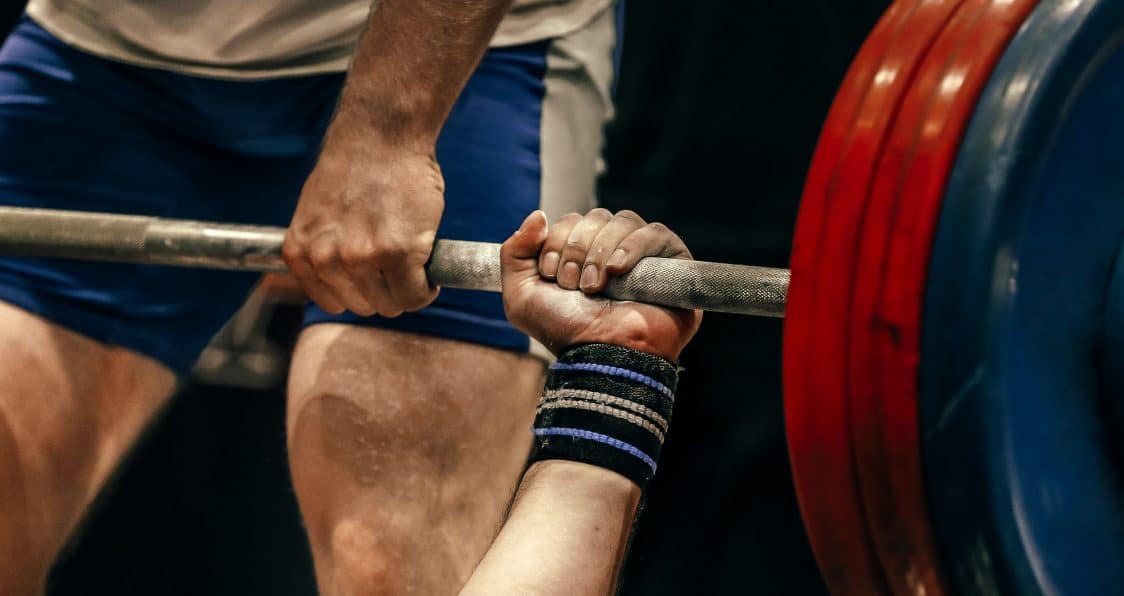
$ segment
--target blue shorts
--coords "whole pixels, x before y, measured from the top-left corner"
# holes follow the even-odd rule
[[[13,205],[287,226],[304,180],[313,165],[343,79],[342,74],[245,81],[203,78],[105,60],[65,44],[25,17],[0,49],[0,202]],[[186,373],[210,338],[242,303],[258,277],[247,273],[13,257],[0,259],[0,299],[104,343],[122,346],[155,358],[180,374]],[[437,156],[446,180],[446,208],[438,237],[495,242],[503,241],[527,214],[542,204],[543,162],[540,149],[550,41],[490,50],[455,106],[438,142]],[[499,294],[444,289],[431,307],[393,319],[330,315],[310,305],[305,323],[346,322],[458,339],[509,350],[526,351],[530,340],[506,322]]]

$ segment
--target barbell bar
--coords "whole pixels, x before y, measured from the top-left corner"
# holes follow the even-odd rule
[[[0,254],[4,254],[260,272],[288,271],[281,254],[285,228],[172,219],[146,216],[16,207],[0,207]],[[784,317],[790,275],[787,269],[649,257],[641,260],[630,273],[611,279],[603,293],[609,298],[717,312],[768,317]],[[431,283],[441,287],[501,292],[500,244],[442,239],[436,241],[427,270]]]

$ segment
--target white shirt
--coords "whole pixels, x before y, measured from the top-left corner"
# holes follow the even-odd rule
[[[249,79],[345,71],[371,7],[372,0],[30,0],[27,11],[34,20],[65,43],[95,55],[134,64],[204,76]],[[613,0],[516,0],[491,42],[491,46],[508,46],[564,36],[585,26],[613,4]]]

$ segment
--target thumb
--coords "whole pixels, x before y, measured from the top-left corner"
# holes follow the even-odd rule
[[[538,267],[537,262],[539,253],[546,239],[548,223],[545,213],[540,210],[536,210],[525,219],[518,230],[504,242],[501,248],[501,263],[504,285],[508,286],[508,280],[515,281],[538,275]]]

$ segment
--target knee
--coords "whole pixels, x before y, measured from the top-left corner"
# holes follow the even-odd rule
[[[46,534],[32,526],[34,515],[25,484],[25,474],[19,457],[20,449],[5,413],[0,407],[0,560],[5,561],[5,571],[0,574],[0,594],[35,594],[43,592],[47,570],[51,562],[50,546],[44,539]]]
[[[388,545],[384,534],[367,523],[355,520],[342,520],[331,529],[327,550],[318,565],[318,574],[322,591],[328,596],[359,596],[415,593],[410,580],[405,573],[406,569],[417,566],[418,561],[411,561],[410,567],[402,564],[401,544]]]

